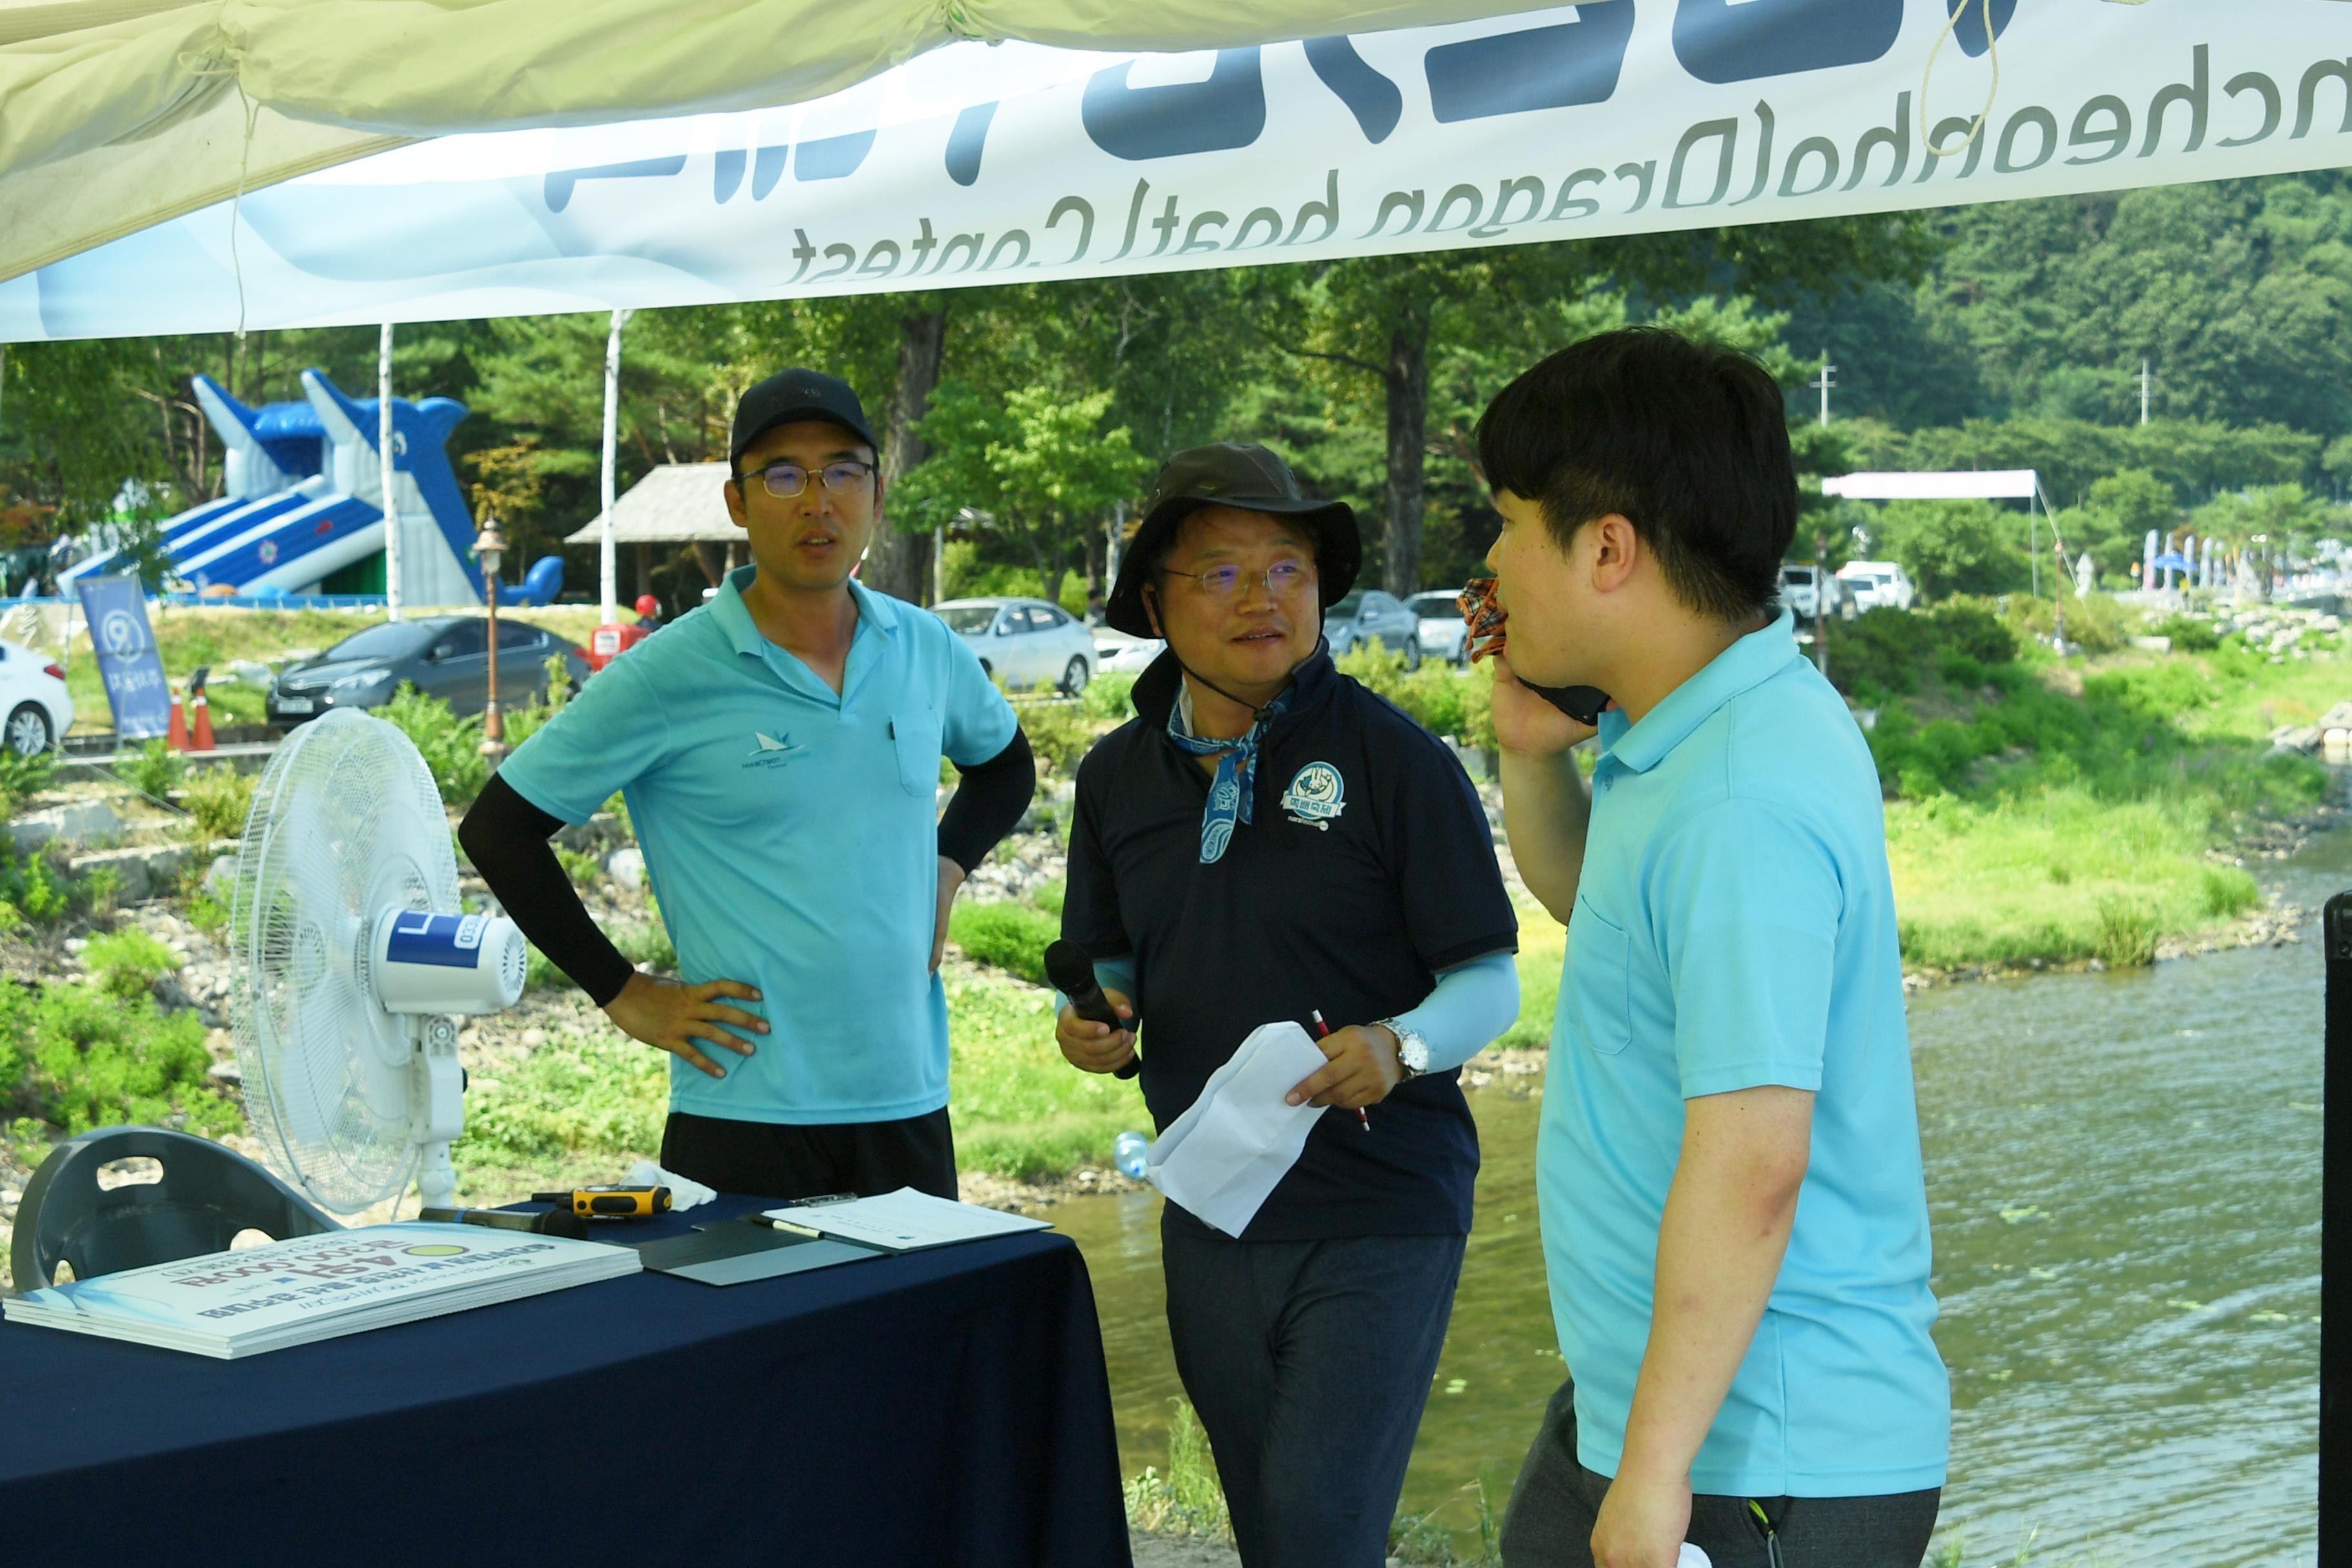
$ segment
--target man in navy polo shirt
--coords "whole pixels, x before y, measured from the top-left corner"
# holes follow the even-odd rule
[[[1274,1020],[1329,1020],[1326,1065],[1294,1089],[1291,1102],[1325,1106],[1302,1154],[1240,1237],[1224,1236],[1171,1203],[1161,1227],[1169,1321],[1179,1371],[1212,1444],[1243,1560],[1251,1568],[1378,1568],[1444,1336],[1470,1221],[1478,1143],[1456,1069],[1517,1016],[1516,926],[1482,805],[1453,754],[1402,711],[1335,670],[1320,635],[1322,609],[1352,585],[1360,553],[1351,510],[1303,498],[1288,470],[1265,447],[1224,445],[1178,454],[1163,470],[1106,608],[1110,626],[1169,644],[1132,691],[1138,717],[1100,742],[1079,768],[1064,924],[1125,1016],[1139,1020],[1142,1087],[1156,1125],[1166,1129],[1255,1027]],[[1067,1059],[1086,1071],[1114,1071],[1136,1054],[1133,1033],[1087,1022],[1063,1009],[1056,1037]]]
[[[1489,557],[1509,624],[1494,693],[1509,840],[1527,886],[1569,929],[1536,1162],[1543,1237],[1560,1347],[1569,1370],[1514,1489],[1501,1541],[1510,1568],[1673,1568],[1686,1539],[1723,1568],[1917,1568],[1935,1524],[1948,1447],[1949,1382],[1933,1342],[1929,1234],[1880,788],[1869,750],[1843,701],[1793,643],[1790,613],[1773,602],[1798,509],[1780,389],[1754,361],[1651,329],[1597,336],[1551,356],[1504,389],[1477,426],[1481,463],[1506,525]],[[1568,747],[1595,734],[1521,683],[1608,691],[1589,795]]]
[[[1020,818],[1034,786],[1034,764],[1009,706],[967,647],[935,616],[866,589],[851,576],[882,516],[877,445],[854,393],[832,376],[793,369],[758,384],[738,405],[725,498],[753,561],[730,574],[713,599],[615,660],[509,760],[465,820],[460,840],[509,914],[629,1035],[673,1054],[671,1110],[660,1155],[666,1168],[723,1190],[782,1197],[914,1187],[954,1197],[944,994],[936,975],[950,901],[965,875]],[[562,823],[583,821],[616,790],[624,792],[680,967],[677,981],[635,973],[593,923],[546,842]],[[934,817],[941,755],[957,763],[963,779],[944,817]]]

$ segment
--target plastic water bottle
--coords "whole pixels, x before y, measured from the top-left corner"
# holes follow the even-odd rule
[[[1150,1141],[1140,1133],[1129,1131],[1120,1132],[1115,1140],[1113,1149],[1113,1163],[1120,1173],[1132,1179],[1141,1179],[1146,1175]]]

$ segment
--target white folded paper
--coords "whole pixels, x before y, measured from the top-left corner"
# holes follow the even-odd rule
[[[689,1209],[715,1199],[716,1192],[707,1185],[667,1171],[650,1160],[639,1160],[630,1167],[625,1178],[629,1184],[645,1186],[666,1185],[671,1189],[673,1210]]]
[[[1326,1064],[1324,1053],[1297,1023],[1281,1021],[1258,1027],[1210,1079],[1196,1101],[1176,1120],[1147,1151],[1147,1178],[1173,1202],[1217,1230],[1238,1237],[1297,1159],[1322,1108],[1285,1103],[1290,1090]]]

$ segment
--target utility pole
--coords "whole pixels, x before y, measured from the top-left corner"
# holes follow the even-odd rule
[[[1819,424],[1826,427],[1830,423],[1830,391],[1834,384],[1833,374],[1835,367],[1830,361],[1828,352],[1825,347],[1822,358],[1822,368],[1819,375],[1812,384],[1820,390],[1820,406]]]
[[[612,311],[604,368],[604,397],[601,474],[602,521],[599,548],[601,626],[611,626],[616,622],[616,567],[613,514],[616,501],[616,448],[622,331],[633,311],[617,309]]]
[[[1828,619],[1827,612],[1831,581],[1825,572],[1826,536],[1817,531],[1814,537],[1814,557],[1813,561],[1815,597],[1814,633],[1814,655],[1817,669],[1826,679],[1829,671]]]
[[[394,327],[388,321],[381,325],[379,351],[379,425],[378,446],[380,489],[383,519],[386,574],[386,604],[388,619],[396,622],[403,618],[401,529],[394,461],[394,444],[392,366]]]
[[[2150,411],[2151,374],[2149,361],[2144,357],[2139,376],[2140,407],[2139,424],[2145,426],[2149,422]]]

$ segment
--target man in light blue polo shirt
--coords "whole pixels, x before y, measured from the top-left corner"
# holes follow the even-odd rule
[[[835,1191],[886,1192],[906,1184],[953,1197],[945,999],[936,973],[950,900],[966,873],[1017,822],[1034,790],[1034,766],[1010,707],[968,648],[933,615],[867,590],[850,575],[881,516],[876,444],[854,394],[834,377],[792,370],[754,386],[738,407],[726,500],[748,537],[753,564],[730,573],[713,599],[618,658],[509,760],[461,827],[461,841],[509,915],[629,1035],[676,1055],[662,1164],[719,1189],[789,1198]],[[637,974],[594,927],[546,842],[562,823],[583,821],[617,790],[624,794],[678,960],[679,980]],[[964,773],[945,817],[934,817],[941,756]]]
[[[1790,616],[1773,603],[1797,509],[1780,389],[1751,360],[1639,329],[1589,340],[1542,362],[1500,395],[1479,424],[1480,458],[1506,526],[1489,558],[1508,622],[1494,693],[1509,841],[1527,886],[1569,929],[1537,1162],[1539,1204],[1557,1327],[1570,1381],[1555,1396],[1508,1507],[1501,1545],[1509,1567],[1672,1568],[1685,1539],[1724,1568],[1917,1568],[1936,1518],[1949,1443],[1949,1381],[1930,1337],[1929,1236],[1880,790],[1868,748],[1839,697],[1794,646]],[[1589,795],[1567,748],[1595,733],[1540,694],[1570,685],[1611,693]]]

